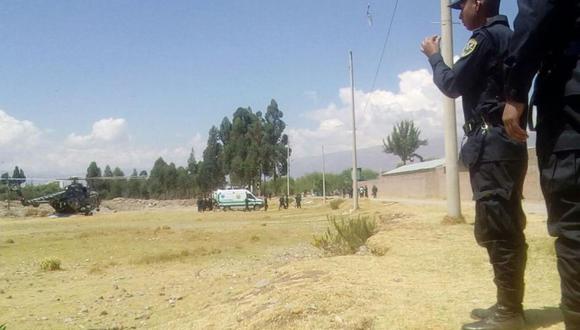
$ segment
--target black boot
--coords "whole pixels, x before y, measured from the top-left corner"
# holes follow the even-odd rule
[[[463,325],[462,330],[519,330],[524,329],[524,323],[523,314],[519,312],[512,312],[507,308],[501,305],[497,305],[495,310],[489,317],[479,321]]]
[[[472,319],[482,320],[489,317],[494,313],[497,308],[497,304],[495,304],[485,309],[481,308],[477,308],[472,310],[470,315]]]

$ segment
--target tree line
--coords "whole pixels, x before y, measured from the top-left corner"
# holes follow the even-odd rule
[[[15,190],[20,190],[20,194],[25,198],[28,199],[49,194],[54,193],[60,190],[59,185],[57,182],[47,184],[31,186],[33,185],[24,185],[27,178],[22,168],[15,166],[12,176],[7,172],[2,173],[0,176],[0,200],[12,200],[20,198]]]
[[[250,107],[239,107],[230,118],[224,117],[218,127],[214,125],[209,129],[207,144],[201,160],[196,161],[193,148],[185,166],[177,166],[173,163],[168,163],[161,157],[156,160],[150,172],[133,170],[129,177],[118,167],[112,168],[107,164],[103,171],[94,160],[89,164],[86,174],[87,183],[90,188],[99,192],[103,199],[107,199],[119,197],[164,199],[189,198],[208,195],[213,190],[223,187],[228,183],[232,186],[251,189],[259,194],[278,194],[287,192],[286,181],[279,178],[287,174],[287,155],[292,152],[288,145],[288,136],[284,132],[286,125],[283,119],[283,113],[273,98],[264,112],[258,111],[254,113]],[[422,161],[422,157],[414,152],[428,141],[420,139],[420,131],[412,121],[404,120],[393,127],[393,132],[383,141],[384,152],[398,155],[404,164],[416,157]],[[291,179],[290,194],[308,192],[322,195],[322,173],[311,173],[297,179]],[[326,190],[329,195],[335,192],[343,193],[352,188],[351,169],[338,174],[326,174]],[[23,170],[16,165],[12,177],[7,173],[3,173],[0,178],[0,196],[6,196],[10,185],[20,185],[27,180]],[[379,175],[371,170],[363,170],[362,180],[374,179]],[[28,188],[32,191],[45,191],[40,188]],[[56,186],[52,185],[48,190],[53,191]]]
[[[283,119],[283,114],[275,100],[271,100],[265,112],[253,112],[251,107],[239,107],[230,118],[224,117],[219,126],[213,126],[209,129],[207,144],[201,160],[197,162],[193,148],[185,166],[177,166],[173,163],[168,163],[161,157],[156,160],[150,172],[134,170],[128,178],[119,167],[113,169],[107,164],[103,170],[94,161],[89,164],[86,175],[88,185],[99,192],[103,198],[128,197],[135,198],[152,198],[161,199],[190,198],[208,194],[212,191],[225,185],[227,180],[231,186],[250,188],[265,194],[264,180],[273,181],[270,193],[278,193],[282,187],[277,183],[279,178],[287,173],[287,159],[288,137],[284,132],[286,125]]]

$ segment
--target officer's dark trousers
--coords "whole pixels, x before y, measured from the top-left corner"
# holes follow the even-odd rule
[[[561,281],[561,305],[567,329],[580,329],[580,150],[571,150],[555,151],[556,149],[540,145],[545,132],[538,128],[538,160],[540,172],[540,181],[548,212],[548,228],[550,235],[557,238],[555,245],[557,257],[557,263]],[[580,149],[580,133],[577,134],[578,145]]]
[[[523,231],[525,227],[526,219],[521,204],[523,182],[527,167],[527,158],[520,161],[508,161],[486,162],[477,164],[470,169],[470,177],[476,203],[475,231],[475,237],[478,244],[486,248],[494,271],[494,279],[497,289],[497,303],[511,313],[521,313],[523,309],[522,303],[524,292],[524,274],[527,257],[527,246]]]

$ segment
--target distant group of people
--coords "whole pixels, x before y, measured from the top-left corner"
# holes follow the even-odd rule
[[[282,209],[288,209],[289,205],[289,199],[287,195],[283,195],[279,197],[279,210]],[[297,208],[301,208],[302,195],[300,194],[296,194],[295,196],[295,200],[294,200],[296,209]]]
[[[368,198],[368,186],[364,185],[364,186],[359,187],[359,197],[364,198],[362,197]]]
[[[198,212],[211,211],[215,208],[214,207],[215,202],[212,198],[206,197],[202,197],[204,198],[198,198],[197,201],[197,206]]]
[[[367,185],[365,185],[358,188],[358,194],[360,198],[368,198],[369,196],[369,190]],[[342,194],[343,198],[347,196],[352,199],[353,195],[352,191],[353,192],[352,188],[346,188],[342,190]],[[373,198],[377,198],[378,188],[374,184],[371,189],[372,196]]]
[[[279,210],[282,209],[288,209],[289,204],[289,200],[287,195],[283,195],[279,197]]]

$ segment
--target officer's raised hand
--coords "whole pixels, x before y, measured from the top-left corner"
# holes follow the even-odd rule
[[[436,35],[433,36],[425,38],[421,44],[421,50],[428,58],[432,55],[440,52],[440,48],[439,44],[440,40],[440,37]]]
[[[504,110],[502,118],[506,132],[511,138],[517,141],[521,142],[525,142],[528,136],[526,131],[520,127],[520,119],[525,109],[525,104],[519,102],[513,101],[507,101]]]

